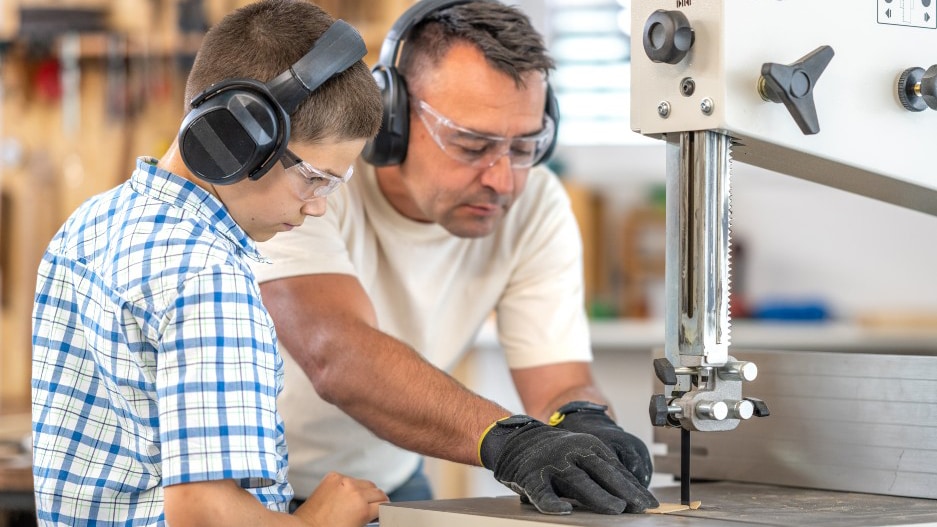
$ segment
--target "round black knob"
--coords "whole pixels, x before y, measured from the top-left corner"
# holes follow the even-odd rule
[[[904,108],[910,111],[918,112],[929,108],[937,110],[937,65],[933,65],[926,70],[919,67],[908,68],[899,75],[897,82],[897,91],[899,100]]]
[[[695,34],[686,16],[681,11],[673,11],[657,10],[651,14],[645,24],[643,38],[643,44],[646,54],[653,62],[675,64],[684,59],[694,42]]]
[[[668,402],[664,394],[656,394],[651,397],[649,408],[649,414],[653,426],[666,426],[668,422],[669,411],[668,406]]]
[[[903,107],[909,111],[918,112],[923,111],[928,107],[922,98],[917,92],[924,72],[923,68],[916,67],[906,69],[899,75],[897,83],[897,91],[899,100]]]

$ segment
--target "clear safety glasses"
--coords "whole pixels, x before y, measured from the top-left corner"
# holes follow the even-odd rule
[[[479,133],[458,125],[421,100],[417,100],[416,111],[424,125],[438,146],[453,159],[477,168],[488,168],[497,163],[504,156],[508,154],[512,168],[521,169],[532,167],[544,154],[552,141],[555,124],[550,116],[544,114],[544,125],[540,131],[529,135],[516,137],[502,137]]]
[[[348,171],[341,177],[319,170],[287,149],[280,160],[301,199],[306,201],[327,196],[338,188],[340,184],[347,182],[353,176],[353,165],[349,167]]]

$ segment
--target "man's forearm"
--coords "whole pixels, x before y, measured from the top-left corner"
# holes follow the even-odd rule
[[[508,410],[470,391],[452,377],[430,364],[409,346],[363,323],[351,319],[333,325],[328,338],[320,338],[314,345],[318,347],[314,355],[294,351],[290,352],[301,365],[323,399],[337,406],[380,437],[408,450],[465,464],[478,464],[477,443],[484,430],[494,421],[510,414]]]
[[[477,441],[486,428],[494,421],[509,414],[507,410],[473,393],[442,371],[430,364],[417,352],[402,342],[377,329],[377,315],[366,293],[356,278],[346,275],[331,274],[302,276],[266,282],[261,285],[264,301],[276,325],[279,341],[302,368],[322,398],[340,408],[380,437],[409,450],[462,463],[478,464]]]
[[[591,363],[578,361],[552,364],[528,368],[510,370],[515,386],[527,412],[532,416],[545,421],[559,408],[568,402],[583,400],[608,405],[608,400],[597,387],[592,377]]]
[[[578,386],[564,391],[548,402],[547,406],[537,411],[535,417],[544,421],[548,421],[551,415],[558,409],[567,403],[574,401],[587,401],[605,405],[609,405],[608,401],[597,387],[593,385],[587,385],[585,386]],[[613,419],[614,416],[610,406],[608,412]]]

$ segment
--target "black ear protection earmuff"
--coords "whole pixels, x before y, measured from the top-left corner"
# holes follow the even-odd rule
[[[383,43],[378,62],[372,69],[372,74],[381,91],[383,102],[383,114],[381,127],[377,135],[366,144],[362,154],[363,158],[371,164],[377,166],[398,165],[406,159],[410,127],[408,94],[404,80],[395,68],[402,42],[411,28],[427,17],[431,13],[455,5],[467,3],[474,0],[421,0],[406,10],[391,28]],[[546,98],[545,113],[551,117],[557,125],[548,147],[538,163],[549,159],[556,145],[556,133],[559,123],[559,107],[552,88],[548,83]]]
[[[310,51],[288,69],[266,83],[250,79],[230,79],[214,84],[195,97],[191,103],[192,109],[183,120],[178,138],[178,142],[183,161],[189,170],[199,178],[213,184],[233,184],[245,178],[256,179],[265,174],[283,155],[290,137],[290,115],[323,83],[336,74],[346,70],[366,55],[366,46],[358,31],[342,20],[336,20],[314,44]]]

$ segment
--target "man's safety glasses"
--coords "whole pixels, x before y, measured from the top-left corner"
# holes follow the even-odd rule
[[[453,159],[477,168],[488,168],[497,163],[504,156],[508,154],[512,168],[520,169],[529,168],[539,161],[547,150],[553,138],[555,124],[550,116],[544,114],[544,126],[540,131],[529,135],[516,137],[502,137],[480,133],[460,126],[441,114],[424,101],[417,100],[416,111],[424,125],[438,146]]]
[[[308,201],[317,198],[325,197],[336,190],[340,184],[347,182],[353,176],[353,166],[349,167],[348,171],[341,177],[319,170],[287,149],[280,160],[301,199]]]

